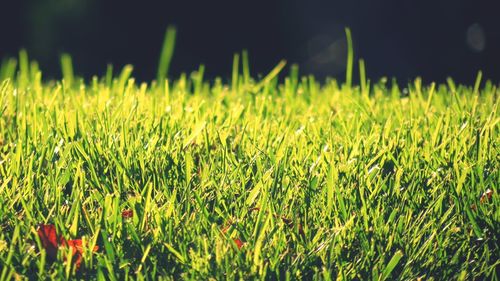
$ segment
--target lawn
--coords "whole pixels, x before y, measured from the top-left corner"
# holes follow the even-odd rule
[[[131,65],[117,71],[110,66],[105,76],[84,80],[74,75],[70,56],[61,56],[63,79],[45,80],[36,63],[22,50],[18,59],[5,59],[0,70],[0,280],[38,278],[119,280],[134,279],[280,279],[443,280],[500,279],[500,215],[498,189],[500,174],[498,98],[500,91],[496,82],[484,81],[479,73],[475,85],[456,85],[451,78],[442,85],[420,80],[399,84],[392,79],[368,80],[361,60],[355,74],[351,47],[345,79],[318,81],[312,76],[302,76],[296,66],[281,62],[265,76],[252,76],[247,53],[235,54],[231,78],[204,79],[204,68],[166,80],[176,34],[170,29],[166,37],[155,82],[136,83]]]

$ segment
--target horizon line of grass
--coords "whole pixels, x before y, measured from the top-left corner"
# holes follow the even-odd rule
[[[19,53],[19,61],[15,58],[3,58],[0,67],[0,81],[8,79],[17,81],[21,85],[25,85],[27,80],[32,80],[42,79],[42,73],[38,65],[37,61],[29,61],[28,54],[25,49],[21,49]],[[156,78],[149,83],[157,85],[161,89],[165,90],[166,82],[168,82],[168,74],[174,53],[176,38],[176,28],[173,26],[168,26],[166,30],[160,54]],[[230,80],[231,88],[235,88],[241,78],[244,84],[249,84],[251,79],[248,52],[244,50],[240,53],[234,53],[232,72]],[[346,27],[345,31],[347,46],[346,66],[344,86],[348,89],[352,88],[354,67],[354,49],[352,39],[351,30]],[[83,83],[81,78],[75,77],[71,54],[63,53],[60,57],[60,61],[62,77],[60,81],[65,81],[66,86],[71,87],[74,81],[78,80]],[[369,80],[366,74],[365,60],[361,58],[358,60],[359,74],[359,84],[363,92],[369,91]],[[269,73],[262,78],[260,85],[256,85],[255,92],[260,87],[276,76],[285,68],[286,60],[281,60]],[[482,81],[483,74],[480,69],[476,76],[474,87],[474,92],[478,91]],[[122,69],[120,76],[126,76],[131,77],[132,65],[126,64]],[[113,65],[108,65],[106,73],[106,80],[111,83],[113,72]],[[298,64],[292,64],[290,68],[290,77],[294,76],[298,78]],[[203,73],[205,69],[205,65],[200,65],[199,70],[191,75],[201,75],[201,82],[203,82]],[[447,78],[448,84],[452,89],[454,84],[449,82],[451,78]],[[325,77],[326,81],[331,80],[338,80],[332,77]],[[239,60],[241,56],[242,64],[240,70]],[[420,77],[416,77],[414,81],[423,79]],[[393,84],[397,83],[395,79],[391,79]],[[385,76],[379,80],[388,80]],[[311,77],[311,75],[306,75],[303,77]],[[181,73],[180,77],[187,74]]]

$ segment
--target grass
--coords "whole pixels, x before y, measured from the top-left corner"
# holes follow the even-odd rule
[[[360,61],[360,87],[352,84],[352,53],[345,84],[333,79],[320,83],[311,76],[300,77],[296,65],[287,69],[284,61],[260,80],[251,76],[246,52],[235,56],[231,79],[207,81],[203,77],[204,67],[173,80],[166,80],[175,37],[170,33],[164,47],[156,81],[138,84],[132,76],[133,66],[125,66],[118,75],[109,66],[106,76],[84,81],[74,75],[70,55],[61,56],[63,77],[62,81],[44,81],[36,63],[29,61],[26,52],[20,52],[18,69],[15,59],[4,60],[0,74],[0,279],[38,278],[119,280],[136,279],[372,279],[498,280],[500,217],[498,189],[500,178],[498,86],[479,77],[473,87],[453,83],[424,85],[420,78],[405,86],[384,79],[374,82],[366,80],[364,61]],[[54,259],[48,256],[36,228],[41,224],[55,224],[59,233],[68,239],[82,237],[84,246],[82,266],[78,269],[70,262],[71,254],[61,248]],[[96,244],[100,250],[91,252]]]

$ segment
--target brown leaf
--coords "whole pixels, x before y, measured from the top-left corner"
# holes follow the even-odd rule
[[[126,219],[134,217],[133,216],[133,210],[129,209],[124,209],[126,210],[123,210],[121,214],[122,216],[122,218],[126,218]]]
[[[483,203],[488,202],[486,201],[491,200],[493,194],[493,190],[489,189],[487,189],[482,195],[480,199],[480,202]]]

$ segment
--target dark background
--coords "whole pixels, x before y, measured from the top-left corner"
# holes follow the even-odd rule
[[[297,0],[197,1],[181,0],[177,1],[41,0],[10,0],[0,4],[0,58],[17,55],[18,50],[24,46],[31,57],[39,61],[45,77],[60,78],[59,56],[63,51],[73,55],[75,71],[87,78],[94,74],[104,74],[108,62],[120,67],[128,63],[135,65],[134,74],[138,79],[148,81],[154,79],[165,29],[170,23],[177,27],[178,34],[171,72],[175,76],[184,71],[193,71],[201,63],[206,64],[208,76],[229,76],[233,53],[248,49],[253,74],[266,73],[282,58],[300,64],[301,74],[314,74],[320,77],[331,76],[344,77],[346,49],[344,27],[349,26],[352,30],[355,47],[355,59],[365,58],[368,76],[374,80],[384,76],[398,78],[402,83],[421,75],[425,81],[442,81],[449,76],[462,83],[471,83],[480,69],[487,77],[497,82],[500,75],[500,12],[494,0],[401,0],[387,1],[365,0]]]

